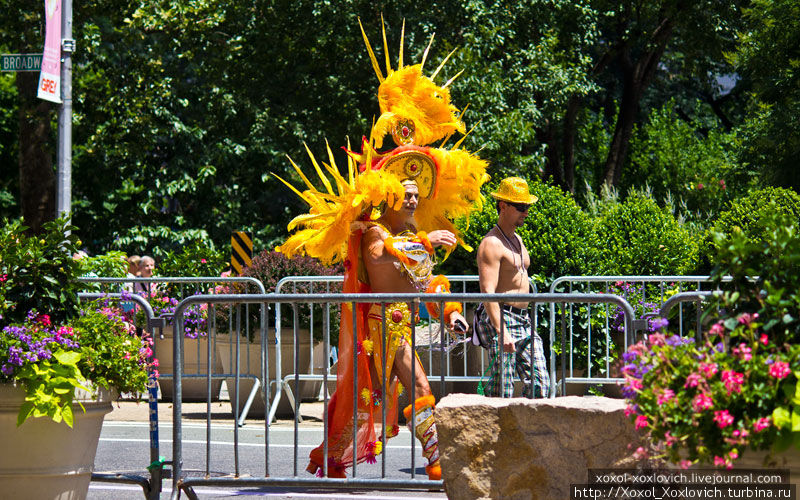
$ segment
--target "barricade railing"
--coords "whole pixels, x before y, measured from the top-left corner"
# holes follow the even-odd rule
[[[158,391],[156,377],[151,365],[147,390],[149,410],[149,427],[150,465],[140,473],[104,471],[92,473],[90,481],[127,484],[136,484],[142,487],[145,498],[149,500],[158,500],[162,487],[163,467],[172,463],[161,460],[159,450],[159,436],[157,402]],[[98,299],[120,301],[132,301],[142,308],[145,317],[146,327],[149,332],[161,332],[165,326],[165,318],[155,317],[150,305],[142,296],[117,293],[79,293],[78,298],[82,301],[94,300]]]
[[[715,283],[710,276],[688,275],[645,276],[639,275],[614,275],[610,276],[562,276],[553,281],[549,289],[549,293],[599,293],[619,295],[631,303],[640,319],[632,324],[633,330],[627,330],[624,324],[618,321],[619,310],[610,310],[608,304],[598,311],[589,306],[577,309],[571,306],[561,313],[562,327],[561,344],[556,333],[557,326],[555,305],[550,306],[550,335],[551,349],[560,350],[561,366],[557,367],[556,355],[550,357],[551,398],[555,396],[559,379],[561,394],[567,394],[567,385],[575,384],[581,387],[617,383],[623,379],[611,376],[613,362],[634,341],[637,332],[646,331],[661,306],[673,295],[689,291],[699,292]],[[684,304],[691,301],[677,302],[679,310],[675,327],[682,336],[687,324],[687,313],[696,316],[695,328],[699,331],[699,315],[696,306],[684,312]],[[730,281],[731,277],[723,277],[722,282]]]
[[[193,332],[189,334],[194,348],[187,352],[198,365],[212,366],[216,369],[206,374],[186,372],[186,366],[173,363],[171,358],[160,355],[159,350],[166,348],[171,355],[171,343],[162,331],[154,337],[155,357],[161,361],[159,380],[169,380],[173,378],[174,366],[182,366],[184,379],[195,379],[193,400],[210,402],[218,397],[223,384],[229,385],[238,384],[241,379],[246,379],[251,387],[247,396],[236,401],[229,395],[238,424],[243,425],[258,391],[266,379],[263,373],[257,369],[260,363],[254,362],[254,368],[247,364],[245,373],[237,378],[231,368],[239,361],[233,359],[233,338],[238,339],[245,330],[248,336],[257,336],[266,343],[267,332],[268,304],[263,304],[259,312],[252,315],[247,305],[244,310],[231,308],[227,311],[217,311],[213,307],[206,312],[205,326],[193,325]],[[252,277],[153,277],[149,278],[131,277],[85,277],[78,279],[88,286],[100,287],[104,291],[122,292],[125,297],[143,297],[133,289],[146,292],[144,299],[149,305],[151,300],[159,300],[169,292],[177,305],[178,300],[194,294],[214,294],[240,290],[244,293],[265,294],[265,289],[261,281]],[[219,332],[221,326],[217,321],[217,315],[227,317],[227,335]],[[171,399],[171,387],[161,384],[162,399]],[[169,323],[172,321],[172,312],[165,312],[157,316]],[[235,388],[229,386],[228,392],[233,393]],[[185,335],[181,335],[181,343],[185,342]],[[131,303],[130,299],[122,302]]]
[[[334,341],[331,346],[331,357],[322,359],[320,333],[322,323],[318,318],[324,314],[321,307],[317,308],[310,303],[300,305],[301,326],[308,324],[308,329],[302,328],[299,338],[293,336],[293,347],[299,343],[301,355],[293,360],[293,364],[285,369],[280,347],[276,351],[276,372],[281,374],[274,382],[276,389],[269,419],[274,422],[281,398],[285,395],[292,411],[302,421],[298,411],[304,394],[318,400],[318,392],[328,390],[322,383],[323,377],[322,371],[327,370],[330,377],[337,360],[337,347]],[[489,360],[485,349],[466,342],[445,353],[443,364],[436,357],[436,343],[441,341],[441,330],[435,322],[430,322],[426,328],[417,327],[417,349],[430,381],[438,377],[440,372],[445,372],[445,381],[457,390],[474,390],[474,386],[479,382]],[[343,275],[329,276],[292,276],[281,279],[275,287],[275,293],[283,294],[332,293],[340,293]],[[480,293],[479,277],[475,275],[447,275],[453,293]],[[277,332],[282,332],[283,321],[282,308],[275,306],[275,323]],[[541,304],[534,305],[533,319],[534,329],[538,329]],[[338,311],[333,311],[333,316],[329,316],[334,334],[338,334]],[[297,380],[304,384],[319,383],[311,386],[310,391],[304,387],[292,387],[291,380]],[[464,307],[464,315],[469,321],[473,312]],[[536,283],[530,282],[533,293],[538,293]],[[419,313],[424,318],[428,317],[423,306]],[[282,335],[276,335],[280,345]],[[302,371],[307,361],[308,371]]]
[[[193,487],[204,485],[237,488],[254,486],[309,487],[342,489],[415,490],[441,489],[443,482],[417,478],[416,466],[418,450],[414,433],[414,419],[410,420],[410,477],[387,476],[387,455],[395,453],[392,446],[385,446],[379,458],[380,464],[372,467],[362,464],[352,465],[352,476],[346,479],[299,477],[299,415],[295,415],[291,465],[280,461],[288,458],[286,453],[276,453],[271,457],[272,428],[269,417],[264,419],[263,451],[263,474],[256,469],[262,465],[250,459],[243,470],[239,455],[240,442],[238,425],[233,425],[233,466],[229,468],[214,463],[220,477],[212,477],[210,464],[212,443],[209,437],[206,442],[206,464],[198,463],[201,454],[185,455],[183,451],[182,395],[182,375],[177,372],[172,384],[176,396],[173,411],[173,480],[172,498],[178,498],[183,490],[194,499]],[[316,294],[223,295],[195,295],[182,300],[176,307],[173,327],[176,332],[182,331],[185,312],[197,304],[290,304],[293,308],[295,337],[299,334],[297,305],[309,303],[322,305],[329,314],[332,306],[349,305],[354,317],[359,303],[383,304],[383,330],[385,339],[386,328],[385,307],[386,303],[405,302],[410,304],[412,318],[423,302],[439,302],[442,310],[445,301],[455,301],[474,305],[479,302],[529,303],[535,306],[541,304],[612,304],[623,309],[623,320],[628,331],[633,331],[634,310],[624,298],[608,294],[501,294],[457,293],[436,295],[426,294]],[[331,327],[330,321],[323,320],[323,350],[329,356]],[[327,436],[328,424],[327,408],[329,401],[327,392],[323,392],[323,421],[322,436]],[[173,338],[174,357],[178,363],[182,355],[180,336],[176,334]],[[269,373],[270,358],[264,350],[266,346],[262,344],[262,373]],[[323,474],[327,475],[328,443],[326,437],[323,443]],[[438,380],[443,395],[445,391],[446,374],[443,370],[433,381],[434,386]],[[382,442],[386,443],[386,414],[384,409],[381,416]],[[385,378],[381,377],[381,407],[386,408]],[[338,361],[352,363],[354,373],[358,371],[357,350],[353,349],[353,359]],[[270,401],[270,383],[261,387],[265,403]],[[415,383],[405,389],[411,401],[416,398]],[[416,348],[416,325],[411,321],[412,350]],[[187,472],[195,469],[204,470],[203,477],[192,477]],[[358,421],[358,401],[354,401],[353,423]],[[329,373],[326,369],[322,374],[323,382],[327,386]],[[450,337],[443,335],[445,349],[451,344]],[[440,350],[440,359],[443,367],[445,350]],[[416,363],[412,367],[411,380],[415,379]],[[357,332],[353,331],[353,345],[357,344]],[[505,376],[500,369],[500,387]],[[317,445],[317,433],[310,444]],[[353,425],[353,441],[358,426]],[[295,376],[295,385],[299,382],[299,372]],[[444,328],[443,319],[439,319],[440,328]],[[237,342],[237,357],[241,351]],[[358,398],[357,389],[352,396]]]

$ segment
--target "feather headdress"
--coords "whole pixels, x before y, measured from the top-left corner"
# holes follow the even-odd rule
[[[404,197],[403,179],[415,179],[420,191],[420,199],[415,215],[418,228],[427,232],[437,229],[448,229],[457,234],[452,219],[467,216],[482,205],[480,187],[490,178],[486,173],[487,163],[461,147],[466,134],[449,149],[425,147],[443,138],[442,146],[456,130],[464,134],[465,128],[458,110],[450,101],[448,86],[460,73],[440,87],[433,80],[452,54],[451,52],[429,78],[421,73],[433,38],[424,52],[422,63],[403,67],[403,34],[401,38],[398,67],[395,71],[390,65],[384,28],[383,37],[386,59],[386,78],[382,72],[362,25],[361,30],[373,68],[380,82],[378,97],[381,114],[372,129],[369,140],[362,141],[361,154],[348,150],[346,179],[340,174],[331,149],[327,146],[328,163],[318,161],[306,146],[307,152],[323,188],[319,191],[293,160],[289,160],[306,186],[302,191],[275,175],[310,206],[308,213],[295,217],[287,228],[291,232],[299,228],[278,250],[289,256],[305,253],[327,264],[343,260],[346,255],[346,244],[354,221],[375,219],[380,215],[375,209],[385,204],[398,210]],[[398,146],[387,152],[378,152],[389,133]],[[471,250],[459,237],[459,243]]]

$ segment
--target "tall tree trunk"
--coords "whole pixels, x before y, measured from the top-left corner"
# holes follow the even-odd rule
[[[549,121],[545,129],[541,129],[536,133],[540,142],[546,145],[545,152],[545,159],[544,178],[552,177],[553,181],[558,185],[563,188],[564,184],[564,177],[560,162],[560,149],[557,134],[555,128]]]
[[[33,233],[40,233],[43,223],[55,219],[55,176],[53,164],[52,126],[52,105],[46,101],[37,98],[38,74],[33,72],[17,72],[16,77],[16,84],[20,101],[19,114],[19,165],[20,203],[22,215],[25,223]]]
[[[581,100],[578,96],[574,96],[569,99],[567,106],[563,123],[563,129],[562,136],[564,184],[566,190],[572,194],[575,194],[575,157],[574,146],[576,134],[576,122]]]
[[[610,187],[618,185],[628,150],[631,134],[638,114],[640,99],[655,75],[659,62],[672,33],[674,25],[672,18],[666,17],[660,22],[659,26],[653,33],[651,40],[652,49],[644,52],[635,63],[631,60],[630,47],[624,46],[619,52],[617,58],[623,74],[623,92],[615,130],[609,149],[604,172],[604,184]]]

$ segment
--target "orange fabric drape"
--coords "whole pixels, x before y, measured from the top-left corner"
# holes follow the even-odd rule
[[[356,304],[356,325],[353,325],[352,303],[342,304],[338,352],[337,387],[328,404],[328,473],[335,469],[340,473],[354,462],[373,461],[382,448],[380,444],[376,446],[381,436],[381,425],[382,413],[380,396],[382,385],[379,378],[373,381],[370,370],[370,358],[362,347],[363,341],[369,337],[367,322],[367,316],[371,303]],[[357,230],[350,235],[344,275],[343,293],[368,293],[372,290],[367,284],[358,280],[358,269],[363,231]],[[398,430],[398,412],[397,408],[398,386],[396,379],[390,385],[386,398],[386,412],[387,438],[396,435]],[[310,452],[309,471],[320,475],[325,460],[322,444]],[[353,440],[354,418],[354,404],[358,404],[355,447]],[[365,400],[361,395],[366,389],[372,397],[372,401]],[[357,374],[353,367],[353,354],[355,348],[356,354]],[[357,393],[353,394],[354,378],[357,386]],[[354,346],[354,329],[356,341]]]

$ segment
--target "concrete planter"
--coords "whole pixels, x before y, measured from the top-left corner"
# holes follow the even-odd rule
[[[208,337],[200,337],[196,339],[184,338],[183,347],[183,375],[205,375],[209,373],[207,364],[208,348]],[[173,351],[173,337],[171,331],[162,338],[157,337],[155,341],[155,354],[159,361],[159,371],[163,374],[175,374]],[[194,401],[206,401],[208,391],[206,378],[192,378],[182,378],[182,400],[187,402]],[[173,401],[173,378],[164,378],[159,384],[161,399],[167,401]],[[211,379],[211,401],[218,401],[223,379]],[[212,363],[214,363],[214,373],[223,374],[223,367],[218,355],[215,360],[212,356]]]
[[[321,342],[311,346],[311,337],[308,330],[302,329],[298,333],[299,355],[297,370],[294,365],[294,348],[293,339],[294,333],[292,329],[281,329],[281,379],[287,375],[297,372],[303,374],[317,373],[321,375],[324,364],[324,355]],[[239,369],[240,373],[238,403],[241,412],[253,385],[253,376],[260,377],[262,364],[260,340],[256,334],[253,344],[241,337],[239,345]],[[231,374],[236,372],[235,364],[236,344],[232,342],[229,335],[219,334],[217,338],[217,351],[223,365],[224,373]],[[322,381],[300,381],[300,400],[317,400],[321,387]],[[263,397],[263,387],[259,391],[250,408],[248,417],[264,418],[266,406]],[[268,343],[269,369],[268,380],[276,381],[276,355],[274,343]],[[293,413],[286,397],[282,397],[276,415],[280,417],[291,417]],[[228,394],[232,402],[235,398],[235,378],[227,378],[226,382]],[[274,395],[276,385],[272,385],[270,392]]]
[[[73,428],[44,417],[29,419],[19,427],[16,426],[18,411],[25,398],[24,390],[11,384],[0,384],[0,433],[3,443],[3,452],[0,456],[0,500],[28,499],[33,500],[84,500],[87,495],[104,416],[112,410],[113,393],[100,389],[95,401],[84,391],[76,391]],[[76,402],[81,402],[86,411],[82,410]]]

